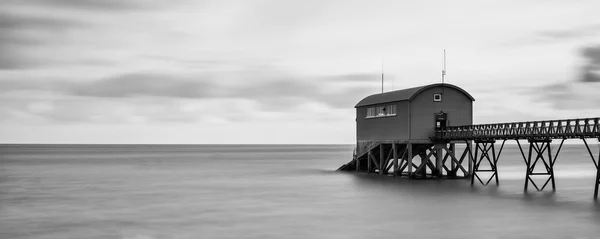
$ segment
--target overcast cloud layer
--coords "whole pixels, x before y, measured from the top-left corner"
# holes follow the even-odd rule
[[[355,103],[366,96],[380,91],[382,60],[384,65],[386,91],[439,82],[442,50],[448,49],[448,81],[465,89],[475,97],[475,123],[483,123],[600,116],[600,25],[598,1],[563,2],[542,0],[489,2],[475,1],[432,2],[418,1],[201,1],[35,0],[25,1],[10,0],[0,3],[0,143],[352,143],[355,139]]]

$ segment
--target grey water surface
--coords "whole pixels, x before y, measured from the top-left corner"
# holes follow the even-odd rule
[[[554,194],[549,188],[542,192],[523,192],[525,166],[519,151],[514,145],[508,145],[499,161],[500,186],[471,186],[469,180],[411,180],[362,174],[336,172],[337,167],[350,161],[353,145],[0,145],[0,238],[124,238],[355,238],[494,238],[600,238],[600,204],[593,200],[595,169],[588,153],[582,145],[565,145],[555,166],[557,190]],[[595,155],[598,146],[592,145]]]

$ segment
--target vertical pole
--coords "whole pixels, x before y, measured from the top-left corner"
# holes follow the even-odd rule
[[[439,178],[437,179],[441,178],[443,173],[442,174],[443,166],[442,168],[443,151],[441,145],[442,144],[436,144],[434,147],[435,151],[436,150],[435,154],[436,160],[436,176]]]
[[[382,55],[382,63],[381,78],[381,90],[383,94],[384,92],[384,59]]]
[[[368,168],[367,166],[367,173],[369,174],[371,173],[372,163],[372,152],[371,154],[372,149],[370,149],[368,153],[367,164]]]
[[[456,162],[452,159],[456,157],[455,150],[455,143],[450,143],[450,153],[452,157],[451,160],[451,176],[449,172],[449,176],[456,177],[457,168],[456,167]]]
[[[600,167],[597,167],[597,172],[595,184],[594,199],[597,200],[598,196],[599,187],[600,181]]]
[[[384,143],[380,144],[380,152],[379,167],[379,175],[383,175],[384,173],[385,166],[384,165],[384,161],[386,160],[387,154],[384,154]]]
[[[494,164],[493,167],[495,178],[496,184],[498,187],[499,183],[498,174],[497,163],[498,159],[496,154],[495,151],[495,141],[491,143],[492,155],[492,159]]]
[[[549,160],[550,172],[552,187],[553,191],[556,191],[554,175],[553,164],[554,166],[554,160],[556,160],[556,158],[553,159],[552,156],[551,150],[551,146],[550,142],[547,142],[547,146],[548,156]]]
[[[596,164],[597,173],[595,182],[595,186],[594,199],[597,200],[598,196],[599,187],[600,181],[600,148],[599,146],[599,150],[598,161],[599,163]],[[598,138],[599,144],[600,147],[600,137]]]
[[[530,141],[529,144],[530,144],[528,158],[526,164],[527,168],[526,171],[526,176],[525,180],[524,191],[526,192],[528,188],[528,186],[530,175],[530,167],[532,155],[533,147],[533,142]]]
[[[477,164],[476,160],[478,160],[479,143],[477,142],[475,142],[475,153],[474,158],[472,158],[473,169],[471,179],[471,185],[475,184],[474,183],[474,179],[476,175],[477,168]]]
[[[360,172],[360,165],[361,167],[360,163],[360,160],[358,156],[359,154],[357,150],[356,163],[356,172]]]
[[[412,143],[408,142],[410,143],[407,143],[407,151],[408,175],[409,179],[413,178],[412,177],[413,163],[413,155],[412,148],[413,150]]]
[[[394,142],[392,143],[393,157],[393,175],[395,178],[397,174],[398,164],[398,156],[397,152],[396,143]]]
[[[468,177],[473,177],[473,172],[474,174],[473,167],[473,160],[472,145],[472,141],[467,141],[466,147],[467,147],[469,151],[468,156]]]

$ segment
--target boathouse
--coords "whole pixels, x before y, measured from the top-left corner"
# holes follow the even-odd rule
[[[430,138],[434,133],[435,129],[453,125],[471,125],[473,121],[473,104],[474,98],[467,92],[461,88],[451,84],[443,84],[439,83],[371,95],[363,99],[355,106],[356,112],[357,153],[362,153],[372,145],[383,142],[414,143],[431,143]]]
[[[474,99],[469,93],[457,86],[450,84],[439,83],[371,95],[358,102],[356,106],[356,123],[357,143],[352,161],[342,167],[338,170],[386,174],[393,170],[393,175],[424,178],[445,176],[455,178],[464,178],[469,176],[471,166],[463,166],[462,163],[470,163],[464,154],[458,159],[455,154],[455,142],[448,141],[440,142],[433,140],[436,131],[454,125],[473,125],[473,103]],[[445,166],[446,162],[451,165]]]

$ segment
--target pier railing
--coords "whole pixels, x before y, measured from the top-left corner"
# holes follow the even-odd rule
[[[581,119],[550,120],[546,121],[519,122],[505,123],[453,126],[446,127],[435,131],[432,140],[460,140],[513,139],[535,139],[542,138],[546,139],[569,138],[596,138],[600,137],[600,118],[585,118]]]

